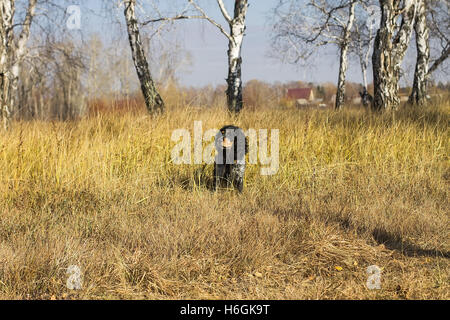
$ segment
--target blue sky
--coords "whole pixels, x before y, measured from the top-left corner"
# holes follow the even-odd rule
[[[299,80],[310,82],[337,82],[338,63],[339,59],[334,48],[323,50],[323,54],[314,61],[306,68],[282,63],[281,61],[270,56],[271,51],[270,40],[271,11],[279,0],[249,0],[250,5],[247,16],[247,29],[242,50],[243,63],[242,68],[242,75],[244,82],[252,79],[256,79],[268,82]],[[176,27],[172,31],[192,57],[192,66],[188,68],[189,72],[178,73],[178,78],[183,85],[192,86],[198,86],[224,84],[227,76],[227,59],[226,52],[229,41],[216,28],[205,21],[191,20],[175,21]],[[109,36],[111,31],[110,21],[103,21],[99,18],[88,13],[83,19],[90,30]],[[228,28],[222,16],[215,0],[197,0],[208,14]],[[175,0],[170,1],[156,0],[158,7],[164,14],[171,15],[187,1]],[[348,71],[347,80],[357,82],[362,82],[359,64],[353,62]],[[89,1],[86,6],[95,11],[99,11],[101,0]],[[224,0],[231,13],[234,0]],[[117,13],[117,19],[123,19],[122,8]],[[150,8],[145,7],[144,10],[150,14],[154,11]]]
[[[306,69],[283,63],[277,59],[270,57],[270,21],[271,12],[278,0],[251,0],[247,16],[247,29],[242,50],[243,63],[242,68],[243,82],[254,79],[272,83],[278,81],[282,82],[300,80],[315,82],[337,81],[338,59],[336,55],[325,55],[318,65],[312,65]],[[205,21],[193,20],[175,22],[175,28],[171,31],[176,33],[175,37],[180,40],[183,46],[190,54],[192,58],[192,65],[185,71],[178,74],[178,78],[183,85],[192,86],[198,86],[224,84],[227,76],[227,57],[228,41],[218,29]],[[101,0],[81,0],[82,22],[83,31],[94,32],[98,33],[106,39],[118,35],[113,35],[115,28],[111,28],[111,16],[103,20],[97,13],[103,16]],[[207,13],[228,29],[215,0],[198,0]],[[169,15],[186,2],[182,0],[164,1],[164,0],[157,1],[160,11]],[[354,70],[349,70],[349,78],[353,81],[360,81],[359,70],[356,65]],[[122,8],[112,15],[122,22],[123,15]],[[231,13],[233,0],[224,0]],[[143,8],[151,14],[150,8]],[[124,26],[121,32],[125,32]]]

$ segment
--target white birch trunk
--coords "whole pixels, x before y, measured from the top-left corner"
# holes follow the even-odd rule
[[[374,51],[372,58],[374,82],[374,101],[373,105],[376,110],[389,109],[396,109],[400,104],[398,93],[399,88],[398,84],[400,76],[400,68],[409,43],[414,23],[417,4],[423,0],[405,0],[405,6],[402,10],[400,7],[400,1],[392,0],[380,0],[381,11],[382,13],[380,27],[375,38]],[[396,24],[400,14],[402,14],[402,19],[400,27]]]
[[[241,51],[245,29],[245,21],[248,4],[248,0],[236,0],[234,11],[234,18],[228,21],[230,26],[230,34],[228,56],[228,75],[227,82],[228,86],[226,94],[227,94],[227,103],[229,111],[238,113],[243,108],[242,89],[241,66],[242,62]],[[229,16],[223,8],[221,7],[222,11],[226,20]]]
[[[366,89],[366,91],[368,86],[367,77],[367,65],[365,62],[362,66],[362,70],[363,84],[364,89]]]
[[[373,101],[373,97],[368,93],[368,91],[367,69],[368,69],[370,55],[372,51],[373,42],[372,40],[373,32],[372,28],[369,28],[369,36],[368,34],[369,42],[366,50],[364,54],[361,46],[359,54],[363,80],[363,90],[360,94],[362,101],[364,107],[370,107]]]
[[[360,94],[362,101],[363,106],[366,107],[372,107],[373,99],[373,97],[369,94],[368,89],[367,71],[369,62],[369,59],[372,47],[372,41],[370,41],[365,55],[363,59],[361,61],[361,67],[363,79],[363,90]],[[371,39],[372,35],[372,33],[370,30],[369,39]]]
[[[11,110],[9,98],[10,96],[9,91],[11,74],[10,69],[10,57],[11,47],[13,43],[13,20],[15,8],[13,0],[0,0],[0,73],[0,117],[3,123],[4,128],[7,129],[11,114]]]
[[[18,86],[20,70],[21,64],[23,59],[27,53],[27,49],[26,45],[29,39],[30,31],[32,20],[35,14],[36,4],[37,0],[29,0],[29,3],[25,19],[23,23],[22,30],[17,41],[15,49],[12,53],[11,62],[11,66],[10,99],[10,105],[13,112],[17,109],[16,102],[18,90]]]
[[[420,5],[417,14],[415,26],[417,57],[412,91],[409,100],[409,104],[416,104],[420,106],[426,103],[428,72],[430,54],[429,39],[429,32],[426,17],[426,7],[424,1]]]
[[[125,9],[124,12],[132,55],[133,60],[140,83],[142,92],[144,97],[147,109],[151,113],[164,111],[164,103],[160,95],[157,90],[149,70],[149,67],[141,41],[135,10],[136,0],[124,0]]]
[[[338,79],[338,83],[336,97],[336,102],[335,109],[341,109],[343,105],[344,101],[345,93],[345,82],[346,74],[348,67],[348,61],[347,57],[350,38],[350,34],[353,24],[355,17],[355,8],[356,2],[352,2],[349,9],[349,13],[347,25],[345,26],[344,31],[341,47],[340,58],[340,63]]]

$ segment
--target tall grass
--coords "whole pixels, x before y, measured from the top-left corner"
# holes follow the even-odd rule
[[[165,115],[153,118],[142,112],[99,113],[75,122],[14,122],[12,130],[0,134],[0,298],[48,299],[91,298],[131,298],[174,299],[180,298],[335,299],[449,298],[449,158],[450,144],[449,133],[450,105],[444,104],[419,110],[405,109],[393,113],[375,114],[356,109],[339,112],[328,110],[245,110],[237,117],[230,116],[223,108],[170,107]],[[245,128],[280,129],[280,168],[275,176],[260,176],[260,165],[248,165],[244,194],[226,190],[216,193],[210,190],[212,165],[174,165],[171,160],[171,132],[179,127],[193,130],[193,121],[202,121],[204,131],[232,123]],[[80,266],[83,274],[83,290],[73,291],[66,288],[66,268],[73,264]],[[382,268],[382,290],[368,290],[366,269],[371,264]]]

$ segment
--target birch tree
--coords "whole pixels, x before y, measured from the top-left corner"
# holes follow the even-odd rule
[[[35,14],[37,0],[29,0],[25,18],[22,25],[22,29],[15,45],[14,51],[12,55],[11,64],[10,102],[11,107],[15,110],[19,109],[16,104],[18,90],[19,76],[22,63],[24,58],[28,52],[27,47],[27,43],[29,39],[30,35],[30,30],[33,18]]]
[[[418,8],[414,25],[415,33],[417,57],[412,92],[409,98],[409,103],[421,105],[425,104],[427,92],[428,65],[430,56],[429,39],[429,31],[426,20],[426,14],[425,1],[421,1]]]
[[[276,52],[282,52],[283,58],[289,62],[297,63],[302,60],[305,61],[310,59],[322,46],[333,45],[337,46],[339,53],[339,71],[335,105],[336,109],[341,109],[344,103],[346,74],[348,66],[348,54],[351,37],[351,32],[355,19],[355,7],[358,1],[352,0],[331,1],[319,0],[312,0],[306,1],[292,0],[290,1],[280,1],[280,5],[275,10],[275,16],[276,22],[273,27],[274,35],[272,46]]]
[[[9,119],[11,114],[11,107],[9,101],[9,93],[11,73],[10,66],[10,56],[13,40],[13,20],[15,8],[14,1],[6,0],[0,0],[0,36],[1,40],[0,47],[0,108],[1,116],[4,128],[7,128]]]
[[[245,20],[248,7],[248,0],[235,0],[234,14],[233,19],[229,14],[225,8],[222,0],[217,0],[222,13],[229,25],[230,31],[227,37],[229,39],[228,60],[228,74],[227,83],[228,85],[226,95],[227,93],[227,101],[229,110],[233,112],[239,112],[243,106],[241,68],[242,62],[241,51],[245,29],[246,29]]]
[[[140,82],[141,88],[147,108],[150,113],[163,112],[165,107],[164,102],[157,90],[149,69],[149,65],[142,45],[138,23],[135,10],[136,6],[136,0],[125,0],[124,3],[125,7],[124,12],[132,55],[133,62]]]
[[[416,13],[418,6],[422,0],[380,0],[381,16],[380,27],[375,38],[374,51],[372,57],[372,62],[374,82],[374,107],[376,110],[395,109],[400,105],[400,100],[398,96],[400,73],[400,67],[409,44],[414,24]]]
[[[3,121],[4,128],[7,128],[12,112],[16,107],[16,101],[21,62],[27,53],[27,44],[30,34],[31,23],[35,14],[36,4],[37,0],[29,0],[27,9],[24,20],[21,24],[22,29],[16,42],[14,38],[14,29],[17,25],[14,24],[15,8],[15,0],[0,0],[0,35],[1,39],[0,48],[0,114]]]
[[[428,82],[431,74],[441,66],[445,62],[448,57],[450,52],[449,35],[449,19],[448,2],[439,0],[435,1],[421,2],[418,10],[414,27],[416,42],[416,50],[417,54],[413,85],[411,94],[408,103],[415,104],[420,106],[426,104],[427,88]],[[431,58],[431,46],[430,42],[436,43],[438,47],[435,51],[435,57]]]
[[[216,0],[222,14],[228,25],[229,31],[227,32],[224,27],[209,17],[201,7],[197,3],[192,0],[188,2],[193,5],[203,19],[205,19],[218,28],[222,34],[226,36],[228,40],[228,49],[227,53],[228,57],[228,67],[227,88],[226,92],[227,98],[227,104],[229,111],[237,113],[240,112],[243,107],[242,86],[242,47],[246,26],[246,16],[249,4],[248,5],[248,0],[235,0],[233,16],[229,14],[222,0]]]
[[[345,87],[345,82],[346,74],[348,67],[348,58],[347,58],[350,39],[350,34],[353,24],[355,16],[355,9],[356,1],[352,1],[349,5],[349,9],[348,18],[346,23],[343,27],[342,40],[340,46],[340,62],[338,79],[338,83],[336,97],[336,102],[335,109],[341,109],[344,103]]]
[[[378,28],[377,24],[379,24],[379,8],[373,4],[373,1],[361,1],[356,14],[354,29],[352,31],[352,38],[350,44],[350,49],[356,56],[360,65],[361,69],[363,84],[362,89],[359,93],[361,97],[363,106],[367,107],[372,106],[373,98],[368,91],[368,72],[370,60],[372,52],[373,44],[375,37],[375,33]]]
[[[229,13],[223,0],[216,0],[221,13],[223,17],[228,25],[228,29],[210,17],[202,7],[195,0],[187,0],[188,7],[179,14],[173,17],[160,17],[156,19],[150,19],[143,24],[165,21],[171,21],[189,19],[203,19],[209,22],[221,32],[228,40],[228,49],[227,53],[228,59],[228,67],[227,88],[226,92],[227,98],[227,105],[230,112],[239,113],[243,107],[242,88],[242,46],[246,28],[246,16],[249,4],[247,0],[235,0],[234,5],[233,16]],[[193,14],[188,13],[193,11]]]

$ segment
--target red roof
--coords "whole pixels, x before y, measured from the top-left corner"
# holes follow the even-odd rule
[[[297,88],[295,89],[288,89],[287,96],[290,99],[309,99],[312,91],[312,88]]]

